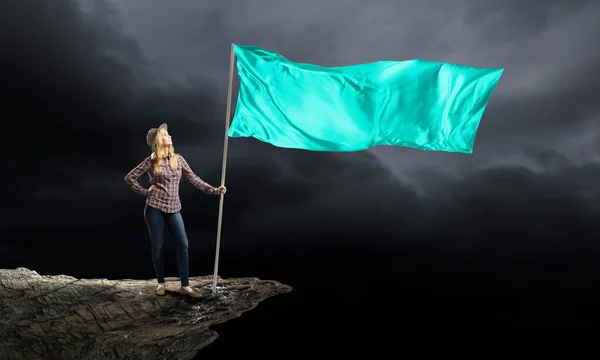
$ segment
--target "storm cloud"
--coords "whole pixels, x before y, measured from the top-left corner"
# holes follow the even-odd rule
[[[371,8],[352,1],[336,7],[311,0],[298,6],[280,2],[185,2],[135,1],[119,2],[85,1],[79,3],[61,1],[30,7],[20,3],[3,4],[3,22],[11,31],[3,35],[2,67],[4,81],[3,117],[15,127],[9,145],[19,151],[19,161],[9,160],[9,169],[20,176],[3,180],[15,190],[7,199],[4,230],[62,228],[52,208],[58,203],[67,205],[70,221],[82,227],[108,224],[124,227],[139,216],[140,198],[123,185],[123,175],[148,155],[144,139],[147,128],[168,122],[178,151],[185,155],[194,170],[213,185],[220,183],[229,49],[231,43],[254,44],[279,52],[293,60],[333,66],[384,59],[423,58],[507,69],[482,121],[474,155],[422,152],[411,149],[385,148],[351,154],[314,153],[274,148],[253,139],[231,139],[229,152],[225,214],[231,242],[240,242],[238,232],[253,234],[253,242],[268,239],[269,235],[304,229],[319,237],[319,231],[343,237],[393,238],[408,235],[478,233],[499,221],[518,232],[526,225],[513,219],[538,218],[537,222],[549,222],[548,214],[539,210],[548,206],[540,187],[552,187],[556,198],[581,205],[568,207],[570,216],[586,218],[595,213],[593,186],[598,170],[597,94],[600,50],[591,44],[598,25],[593,21],[599,10],[593,3],[560,1],[529,4],[464,1],[443,5],[439,2],[379,2]],[[187,216],[204,220],[189,226],[192,232],[214,233],[217,198],[204,198],[184,183],[181,194]],[[474,214],[491,205],[498,214],[472,221]],[[527,199],[528,206],[514,207],[518,199]],[[20,211],[28,211],[32,220],[23,221]],[[455,226],[462,221],[471,226]]]

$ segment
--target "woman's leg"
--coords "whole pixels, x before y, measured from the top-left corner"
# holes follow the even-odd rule
[[[176,248],[178,265],[181,282],[181,286],[185,287],[189,286],[189,263],[188,244],[188,240],[182,216],[180,212],[166,215],[165,222],[166,226],[173,239]]]
[[[164,232],[165,224],[164,217],[162,212],[149,206],[146,204],[144,211],[144,217],[148,230],[152,247],[152,260],[158,284],[162,284],[165,282],[164,275],[163,245],[164,241]]]

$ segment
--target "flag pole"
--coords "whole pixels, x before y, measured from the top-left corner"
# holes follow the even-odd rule
[[[230,124],[232,88],[234,64],[234,46],[232,43],[231,47],[230,58],[229,81],[228,86],[227,103],[224,140],[223,157],[222,169],[221,184],[223,187],[225,184],[226,166],[227,162],[228,140],[227,132]],[[214,266],[213,289],[213,293],[216,293],[217,283],[218,264],[219,262],[220,246],[222,223],[224,194],[220,194],[220,200],[219,207],[217,231],[216,246]]]

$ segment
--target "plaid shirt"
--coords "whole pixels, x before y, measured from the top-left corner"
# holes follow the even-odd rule
[[[179,186],[182,174],[199,190],[205,193],[218,195],[217,188],[210,185],[205,182],[192,171],[184,158],[180,155],[176,155],[179,165],[178,169],[172,169],[168,164],[168,159],[163,159],[160,165],[161,170],[159,174],[155,174],[153,169],[155,161],[148,157],[128,173],[125,177],[125,182],[132,190],[141,195],[147,197],[146,203],[150,206],[166,213],[175,213],[181,210],[181,205],[179,195]],[[155,185],[156,190],[150,191],[142,186],[137,179],[146,172],[149,174],[150,185]]]

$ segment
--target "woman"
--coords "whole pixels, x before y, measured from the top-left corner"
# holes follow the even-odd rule
[[[147,226],[152,246],[152,259],[158,283],[155,293],[160,296],[165,294],[163,255],[164,229],[168,230],[175,244],[177,251],[177,260],[181,284],[180,293],[196,298],[202,297],[201,293],[189,286],[189,268],[188,241],[182,217],[180,212],[181,206],[179,195],[179,185],[182,174],[199,190],[208,194],[225,194],[226,190],[225,185],[216,188],[206,183],[194,173],[181,155],[175,154],[172,139],[168,132],[167,125],[163,124],[158,128],[153,128],[148,131],[146,138],[147,144],[152,148],[152,154],[126,175],[125,182],[135,192],[147,198],[144,211],[144,216]],[[138,178],[146,172],[148,173],[151,185],[148,190],[139,184]]]

